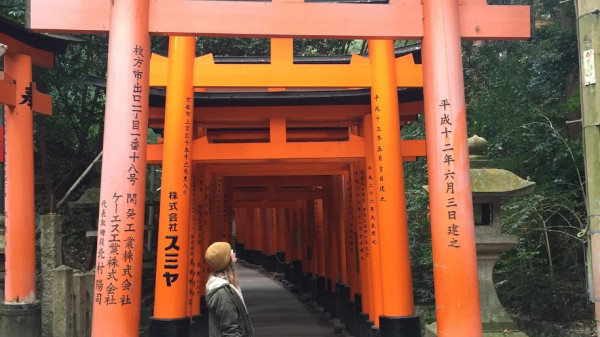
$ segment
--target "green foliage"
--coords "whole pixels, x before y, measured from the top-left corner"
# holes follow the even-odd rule
[[[53,114],[51,118],[43,117],[36,120],[36,129],[44,128],[45,139],[36,138],[38,142],[45,140],[48,154],[48,166],[42,174],[49,174],[58,199],[62,196],[102,149],[102,141],[105,95],[104,89],[90,83],[89,76],[104,77],[106,70],[107,36],[83,35],[81,42],[69,44],[65,53],[56,57],[55,67],[37,72],[35,76],[41,90],[53,95]],[[81,188],[96,184],[97,175],[92,174],[84,183]],[[49,211],[46,207],[47,203],[38,203],[39,211],[43,213]]]
[[[19,23],[23,23],[25,18],[25,4],[23,0],[3,0],[0,4],[0,15]]]

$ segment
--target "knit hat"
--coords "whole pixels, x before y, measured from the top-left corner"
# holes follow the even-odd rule
[[[215,271],[219,271],[225,268],[229,263],[231,259],[231,247],[229,243],[225,242],[215,242],[208,247],[205,254],[205,258],[211,268]]]

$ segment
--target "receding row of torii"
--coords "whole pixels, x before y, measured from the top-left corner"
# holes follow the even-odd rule
[[[137,336],[139,331],[146,164],[162,162],[162,175],[155,300],[153,324],[165,333],[189,326],[189,317],[198,316],[205,272],[201,263],[201,250],[212,240],[230,239],[230,209],[236,209],[237,238],[247,249],[272,253],[284,250],[291,260],[299,260],[307,272],[349,285],[351,294],[363,293],[363,307],[387,337],[419,323],[414,313],[402,162],[427,154],[431,216],[437,322],[439,336],[482,336],[467,144],[466,118],[460,39],[528,39],[531,20],[528,6],[488,6],[485,0],[398,0],[383,4],[304,3],[296,1],[250,2],[162,0],[69,1],[31,0],[29,23],[32,30],[51,32],[110,32],[96,273],[92,336]],[[205,110],[194,107],[194,92],[214,88],[317,88],[371,88],[371,105],[356,114],[362,116],[362,128],[349,128],[349,140],[325,143],[288,143],[285,124],[296,107],[247,108],[250,113],[265,114],[270,131],[268,143],[236,144],[212,144],[194,122]],[[6,272],[5,305],[35,303],[35,228],[32,220],[20,214],[34,214],[21,201],[33,198],[33,171],[17,178],[9,173],[34,164],[15,164],[12,143],[33,141],[8,137],[12,119],[25,130],[32,124],[18,119],[32,113],[32,107],[14,102],[31,80],[31,59],[24,50],[9,51],[5,57],[5,73],[16,80],[12,98],[0,96],[7,108]],[[271,63],[260,65],[214,64],[210,56],[195,57],[195,36],[273,37]],[[355,57],[349,65],[317,65],[293,64],[292,38],[363,38],[369,40],[369,58]],[[309,176],[329,176],[321,185],[312,177],[304,197],[276,202],[234,199],[226,191],[241,176]],[[427,141],[399,141],[402,111],[419,112],[419,104],[398,104],[398,87],[423,87]],[[166,87],[163,144],[146,145],[148,124],[163,113],[149,107],[149,87]],[[395,59],[393,40],[422,39],[422,65],[415,64],[410,57]],[[170,34],[168,58],[150,55],[149,34]],[[343,107],[315,109],[313,114],[344,113]],[[31,188],[24,194],[15,187],[31,180]],[[221,111],[243,121],[243,116],[225,108]],[[329,193],[319,198],[319,186]],[[306,247],[315,249],[309,260]],[[261,227],[274,223],[275,231]],[[370,235],[361,240],[365,228]],[[290,240],[298,235],[300,244]],[[336,254],[325,254],[325,247]]]

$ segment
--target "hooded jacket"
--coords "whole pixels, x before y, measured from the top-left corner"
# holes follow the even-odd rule
[[[254,337],[254,332],[252,324],[240,291],[235,289],[227,280],[214,276],[210,276],[206,285],[206,294],[207,305],[209,312],[209,337]]]

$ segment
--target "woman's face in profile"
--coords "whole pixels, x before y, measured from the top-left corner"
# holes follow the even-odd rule
[[[232,263],[236,263],[237,262],[237,258],[234,250],[231,250],[231,261]]]

